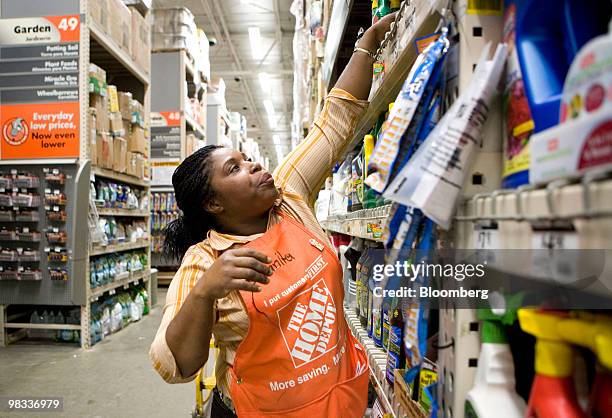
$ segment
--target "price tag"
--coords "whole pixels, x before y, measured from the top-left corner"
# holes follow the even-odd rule
[[[52,230],[54,233],[58,233],[59,231],[60,230],[56,227],[53,227]]]
[[[12,188],[12,192],[17,193],[18,192],[18,188],[14,187]]]
[[[30,232],[28,227],[24,227],[23,229],[23,233],[28,233]]]
[[[19,272],[23,272],[24,271],[24,267],[23,266],[19,266],[18,269]]]
[[[129,284],[124,284],[123,287],[123,289],[128,289],[129,288]]]
[[[58,212],[59,212],[60,209],[59,206],[53,206],[53,211]]]
[[[111,296],[115,294],[115,289],[111,289],[109,292],[109,296],[110,294]]]
[[[46,188],[45,191],[46,194],[51,194],[51,190],[50,188]]]
[[[62,248],[60,247],[55,247],[55,249],[54,249],[56,253],[60,253],[62,250]]]
[[[13,175],[17,175],[17,169],[11,169],[10,173]]]
[[[60,194],[60,190],[59,189],[55,189],[54,191],[53,189],[53,193],[54,195],[58,195]]]
[[[20,247],[16,249],[17,253],[21,255],[23,252],[23,248]]]
[[[19,211],[19,207],[18,206],[14,206],[13,209],[15,211]]]
[[[21,191],[21,193],[25,193],[23,194],[27,193],[27,189],[26,188],[22,188]]]
[[[46,211],[50,211],[51,209],[52,208],[48,205],[45,205],[45,209]]]
[[[52,170],[52,173],[56,175],[60,174],[59,173],[59,169],[56,168]]]
[[[43,172],[46,173],[50,172],[49,171],[49,168],[45,167],[44,169],[43,167]]]
[[[51,248],[49,247],[45,247],[44,252],[48,252],[47,253],[51,251]]]
[[[0,188],[0,193],[4,193],[5,192],[5,188]]]

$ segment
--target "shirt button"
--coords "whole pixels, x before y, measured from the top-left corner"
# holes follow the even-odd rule
[[[237,380],[237,384],[241,384],[242,382],[242,378],[238,377]]]

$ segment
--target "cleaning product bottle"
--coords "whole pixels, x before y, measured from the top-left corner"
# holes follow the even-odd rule
[[[527,417],[546,418],[586,418],[587,416],[581,408],[577,399],[573,378],[573,349],[563,338],[558,329],[559,322],[569,317],[566,313],[555,312],[524,308],[520,308],[518,314],[521,329],[526,332],[536,337],[535,356],[535,376],[528,403]]]
[[[516,45],[528,99],[535,126],[534,132],[539,132],[558,124],[561,95],[565,78],[570,65],[578,51],[585,43],[597,36],[607,32],[612,8],[610,1],[592,0],[517,0]]]
[[[559,333],[566,342],[588,348],[595,353],[598,359],[597,372],[592,387],[587,415],[593,417],[603,417],[608,418],[612,417],[612,317],[585,313],[581,313],[578,318],[572,318],[559,321],[557,328]]]
[[[391,0],[390,5],[391,13],[398,11],[400,8],[401,3],[400,0]]]
[[[514,323],[516,319],[517,302],[521,295],[507,297],[505,301],[500,298],[500,306],[507,305],[503,308],[499,307],[494,303],[495,309],[485,308],[476,310],[478,317],[482,322],[480,355],[479,355],[474,387],[467,394],[465,406],[465,418],[472,418],[496,417],[503,418],[523,418],[526,408],[525,401],[515,392],[515,375],[513,359],[506,333],[505,326]]]
[[[516,46],[516,0],[511,0],[506,2],[503,31],[503,40],[508,46],[508,55],[505,74],[503,94],[503,148],[504,156],[503,163],[502,188],[515,188],[521,185],[529,183],[529,165],[530,161],[529,146],[529,140],[534,128],[534,124],[531,114],[525,90],[523,77],[520,66]]]
[[[373,22],[374,25],[376,23],[385,16],[391,13],[391,1],[389,0],[378,0],[378,6],[374,12],[372,23]]]
[[[368,164],[374,148],[374,136],[369,134],[364,136],[363,154],[364,158],[363,171],[362,182],[364,189],[364,196],[363,207],[367,209],[375,207],[377,197],[377,193],[366,184],[364,182],[367,177],[368,173]]]

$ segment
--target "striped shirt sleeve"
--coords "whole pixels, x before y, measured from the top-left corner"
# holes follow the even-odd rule
[[[284,188],[289,186],[297,192],[308,204],[312,206],[324,181],[337,161],[341,157],[349,143],[358,120],[367,106],[367,101],[358,100],[349,93],[335,87],[328,95],[320,115],[315,121],[307,137],[291,152],[287,156],[277,168],[273,176],[277,180],[277,184]]]
[[[171,383],[184,383],[192,380],[196,377],[197,372],[191,376],[182,376],[177,366],[173,355],[166,341],[166,331],[174,316],[178,313],[188,294],[213,261],[212,255],[204,251],[192,247],[188,250],[183,259],[180,267],[173,279],[169,287],[163,312],[162,320],[149,352],[149,356],[155,369],[166,382]]]

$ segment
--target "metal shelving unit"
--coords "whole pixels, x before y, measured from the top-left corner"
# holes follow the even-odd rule
[[[90,256],[95,256],[109,254],[137,249],[147,248],[150,244],[149,240],[145,240],[141,242],[128,243],[112,244],[105,246],[93,247],[90,252]]]
[[[383,242],[382,231],[383,233],[384,222],[388,215],[390,209],[390,205],[380,207],[371,209],[364,209],[342,215],[334,216],[330,217],[326,220],[321,222],[322,227],[330,232],[334,232],[379,242]]]
[[[144,105],[146,126],[148,127],[150,108],[150,75],[135,62],[127,51],[120,48],[110,36],[89,17],[87,0],[69,0],[61,3],[32,0],[24,2],[17,0],[6,0],[0,7],[0,18],[21,18],[47,16],[79,16],[79,33],[73,42],[78,43],[78,104],[79,112],[78,139],[78,158],[50,158],[40,157],[36,159],[1,161],[3,165],[14,163],[36,167],[50,167],[61,165],[68,175],[65,187],[71,198],[66,225],[68,244],[67,265],[70,272],[67,282],[54,284],[53,289],[64,289],[60,295],[54,290],[48,294],[30,286],[21,288],[22,282],[9,283],[10,292],[0,291],[0,347],[25,335],[24,329],[56,329],[79,330],[81,334],[81,346],[88,349],[91,345],[90,336],[90,303],[104,294],[120,288],[142,282],[146,283],[147,289],[151,295],[150,274],[150,263],[139,272],[124,277],[120,276],[111,284],[100,288],[92,289],[89,282],[90,257],[137,249],[145,249],[150,261],[150,241],[146,239],[140,242],[110,245],[103,247],[90,247],[85,239],[88,235],[88,206],[90,181],[94,178],[101,178],[139,187],[148,195],[149,181],[98,167],[91,167],[91,154],[87,121],[89,102],[89,64],[93,63],[105,70],[120,89],[131,92]],[[8,305],[41,305],[72,306],[80,308],[80,325],[68,324],[30,324],[21,322],[24,314],[7,314]],[[98,208],[97,215],[140,218],[148,224],[149,212],[144,210],[134,210]],[[8,334],[7,329],[21,329],[15,333]],[[46,279],[40,281],[43,286]]]
[[[145,180],[134,177],[123,173],[119,173],[111,170],[99,167],[92,167],[92,174],[99,177],[120,182],[132,185],[143,187],[149,187],[149,180]]]
[[[125,289],[129,288],[130,284],[136,285],[140,281],[146,282],[150,279],[150,275],[149,271],[141,271],[135,272],[130,272],[125,275],[126,277],[121,278],[117,277],[115,281],[106,285],[102,286],[92,289],[90,298],[90,302],[96,301],[99,297],[108,292],[112,294],[114,293],[113,291],[119,288],[123,288]]]
[[[108,216],[131,217],[140,217],[144,218],[150,216],[150,212],[137,209],[132,209],[110,208],[97,208],[98,214],[102,216]]]

